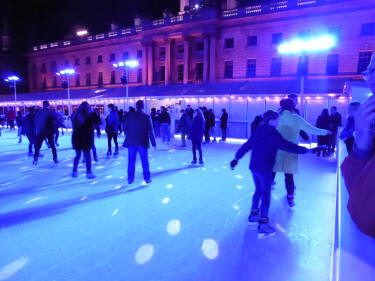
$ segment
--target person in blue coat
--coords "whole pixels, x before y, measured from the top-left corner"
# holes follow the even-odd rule
[[[250,224],[258,222],[258,237],[262,238],[274,235],[276,230],[270,225],[268,215],[270,204],[270,197],[272,181],[272,175],[278,149],[287,151],[291,153],[303,154],[309,151],[306,148],[295,144],[284,139],[280,133],[276,129],[279,122],[279,115],[276,111],[270,110],[263,115],[263,122],[254,132],[248,141],[239,148],[235,155],[235,159],[231,161],[231,168],[234,169],[238,162],[248,151],[252,150],[252,153],[249,167],[252,173],[255,186],[255,192],[253,196],[252,203],[251,212],[248,220]],[[260,211],[259,204],[261,200]]]
[[[205,132],[205,119],[201,110],[200,109],[196,109],[194,113],[194,115],[191,130],[191,137],[192,147],[193,157],[193,161],[191,162],[193,165],[197,163],[196,150],[198,150],[199,154],[199,164],[203,166],[203,158],[201,145],[202,145],[203,136]]]
[[[114,156],[120,155],[119,154],[119,150],[117,138],[118,136],[119,124],[120,124],[118,112],[115,110],[115,106],[112,104],[108,104],[108,108],[110,112],[106,119],[106,126],[105,130],[107,134],[108,142],[108,149],[107,156],[111,156],[112,154],[111,143],[113,138],[115,145],[115,149]]]

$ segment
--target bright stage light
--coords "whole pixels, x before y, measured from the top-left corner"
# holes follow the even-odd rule
[[[136,60],[129,60],[125,61],[126,66],[129,67],[134,68],[139,66],[139,62]]]
[[[329,35],[322,35],[322,36],[305,40],[298,38],[288,42],[282,43],[282,44],[278,46],[278,52],[282,54],[294,54],[306,52],[312,52],[328,50],[336,45],[336,40],[333,36]]]
[[[60,71],[55,74],[59,76],[62,75],[71,75],[75,74],[75,70],[71,68],[67,68],[69,69],[65,69]]]
[[[3,80],[6,82],[14,82],[14,81],[16,82],[20,80],[21,79],[17,76],[14,75],[10,76]]]
[[[76,33],[77,36],[83,36],[88,35],[88,31],[86,30],[78,30]]]

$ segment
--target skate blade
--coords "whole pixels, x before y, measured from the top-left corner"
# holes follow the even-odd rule
[[[272,233],[258,233],[258,239],[265,239],[276,235],[276,232]]]

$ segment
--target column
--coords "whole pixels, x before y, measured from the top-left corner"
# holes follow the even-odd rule
[[[204,36],[204,52],[203,75],[203,82],[208,82],[209,64],[209,55],[210,57],[209,48],[209,40],[208,36]]]
[[[170,81],[171,57],[171,42],[168,38],[167,41],[166,49],[165,66],[165,85],[168,85]]]
[[[184,72],[183,83],[186,84],[188,83],[189,77],[189,38],[184,38]]]
[[[142,85],[146,85],[148,84],[147,77],[148,68],[147,63],[148,48],[150,48],[146,45],[142,45],[142,64],[141,62],[142,68]]]
[[[209,73],[210,77],[210,82],[216,82],[216,39],[215,35],[212,35],[210,39],[210,69]]]
[[[147,48],[147,62],[148,60],[147,67],[147,85],[152,85],[153,79],[153,45],[151,44],[149,44]]]

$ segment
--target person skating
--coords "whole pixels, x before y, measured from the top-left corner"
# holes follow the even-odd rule
[[[209,144],[210,142],[210,121],[209,123],[210,116],[209,112],[206,107],[202,107],[202,109],[201,109],[205,122],[204,133],[204,137],[205,141],[204,142],[205,144]]]
[[[294,144],[298,144],[298,137],[301,130],[305,131],[307,133],[315,135],[325,135],[329,134],[329,131],[315,127],[310,124],[301,117],[293,112],[294,105],[292,99],[284,99],[280,101],[281,110],[280,117],[280,121],[277,129],[285,139],[294,143]],[[298,173],[298,155],[286,151],[279,150],[277,154],[273,178],[275,178],[276,172],[283,172],[285,175],[285,185],[287,192],[287,200],[290,207],[294,207],[294,192],[295,188],[294,179],[294,174]]]
[[[255,192],[252,199],[251,211],[248,220],[250,224],[258,223],[258,237],[263,238],[271,236],[276,233],[275,229],[269,224],[269,219],[268,215],[270,206],[272,177],[273,169],[278,149],[296,154],[305,154],[309,149],[297,145],[283,138],[281,134],[276,129],[279,122],[279,115],[276,111],[270,110],[263,115],[263,123],[254,132],[246,143],[241,146],[235,154],[235,159],[230,162],[232,170],[237,165],[239,160],[249,151],[252,150],[250,164],[249,168],[252,173],[255,186]],[[260,200],[261,203],[259,208]]]
[[[119,120],[119,116],[113,104],[108,104],[108,108],[110,112],[106,119],[106,130],[108,141],[108,149],[107,156],[111,156],[112,154],[112,149],[111,144],[113,138],[115,145],[115,151],[113,155],[115,156],[119,155],[119,150],[117,137],[118,137]]]
[[[301,115],[297,107],[298,103],[298,96],[295,94],[289,94],[288,97],[289,100],[290,98],[293,102],[294,106],[292,112],[298,115]],[[302,130],[302,131],[299,132],[299,134],[305,142],[307,142],[309,141],[309,137],[308,137],[307,133]]]
[[[96,177],[92,172],[91,166],[91,155],[90,151],[94,146],[94,126],[99,122],[96,115],[91,111],[91,107],[87,102],[83,102],[79,107],[77,111],[73,113],[72,118],[73,131],[72,138],[72,144],[74,149],[76,153],[73,166],[72,177],[77,177],[78,175],[77,169],[82,152],[83,152],[85,160],[86,166],[86,175],[88,179],[92,179]]]
[[[25,134],[28,139],[29,143],[28,150],[28,154],[29,156],[33,156],[33,146],[35,152],[35,144],[36,140],[35,129],[35,109],[34,107],[30,107],[29,112],[23,119],[22,124],[23,124],[22,129],[22,133]]]
[[[161,113],[159,116],[159,120],[161,128],[161,133],[163,141],[163,142],[167,141],[168,143],[170,142],[171,134],[171,128],[170,130],[171,120],[170,115],[167,110],[163,105],[161,108]]]
[[[213,138],[212,142],[216,142],[217,140],[216,141],[215,130],[215,115],[212,109],[209,109],[208,113],[209,121],[208,119],[209,125],[209,133],[210,137],[214,137]]]
[[[227,133],[228,114],[226,111],[227,110],[223,108],[222,110],[222,114],[220,118],[220,126],[222,133],[222,137],[220,141],[220,142],[224,142],[226,141]]]
[[[128,149],[128,184],[132,184],[134,182],[135,172],[135,168],[137,152],[139,153],[141,159],[143,171],[143,176],[146,183],[151,183],[151,174],[149,170],[148,152],[149,144],[150,140],[152,145],[156,150],[156,143],[151,119],[149,115],[143,113],[144,103],[141,99],[136,102],[136,112],[129,112],[125,122],[124,130],[126,136],[125,141],[125,145]]]
[[[341,113],[340,115],[337,111],[337,107],[336,106],[332,106],[331,108],[330,121],[330,126],[329,130],[333,133],[329,136],[329,153],[332,154],[335,152],[336,146],[336,139],[337,137],[338,127],[342,126],[342,120]]]
[[[191,131],[191,139],[192,145],[193,161],[190,163],[194,165],[197,163],[196,150],[198,150],[199,154],[199,165],[203,165],[202,143],[203,137],[205,130],[205,119],[201,110],[200,109],[196,109],[194,113]]]
[[[19,110],[17,113],[16,122],[18,129],[18,135],[19,139],[18,143],[22,143],[22,125],[23,117],[21,112]]]
[[[51,147],[53,156],[53,161],[58,164],[57,153],[53,136],[54,134],[54,126],[55,120],[54,120],[56,116],[49,108],[50,105],[48,101],[43,101],[43,109],[39,110],[36,115],[35,119],[36,141],[34,159],[33,164],[37,165],[40,150],[43,140],[47,139]]]
[[[329,113],[328,109],[323,109],[321,114],[318,118],[316,122],[316,128],[328,130],[329,128],[329,121],[330,123],[329,117]],[[321,149],[317,150],[317,156],[319,157],[322,150],[323,152],[322,154],[324,158],[327,154],[328,148],[328,136],[324,135],[325,136],[318,136],[318,145],[319,147],[323,147],[323,149]]]
[[[340,134],[340,140],[341,138],[344,142],[346,146],[348,154],[352,153],[355,139],[354,140],[355,121],[355,117],[354,119],[355,113],[359,110],[360,106],[360,102],[351,102],[348,107],[348,116],[344,127]]]
[[[181,115],[182,113],[179,123],[179,129],[181,133],[181,135],[182,147],[186,147],[186,137],[190,135],[192,122],[187,112],[183,110],[181,110]]]

